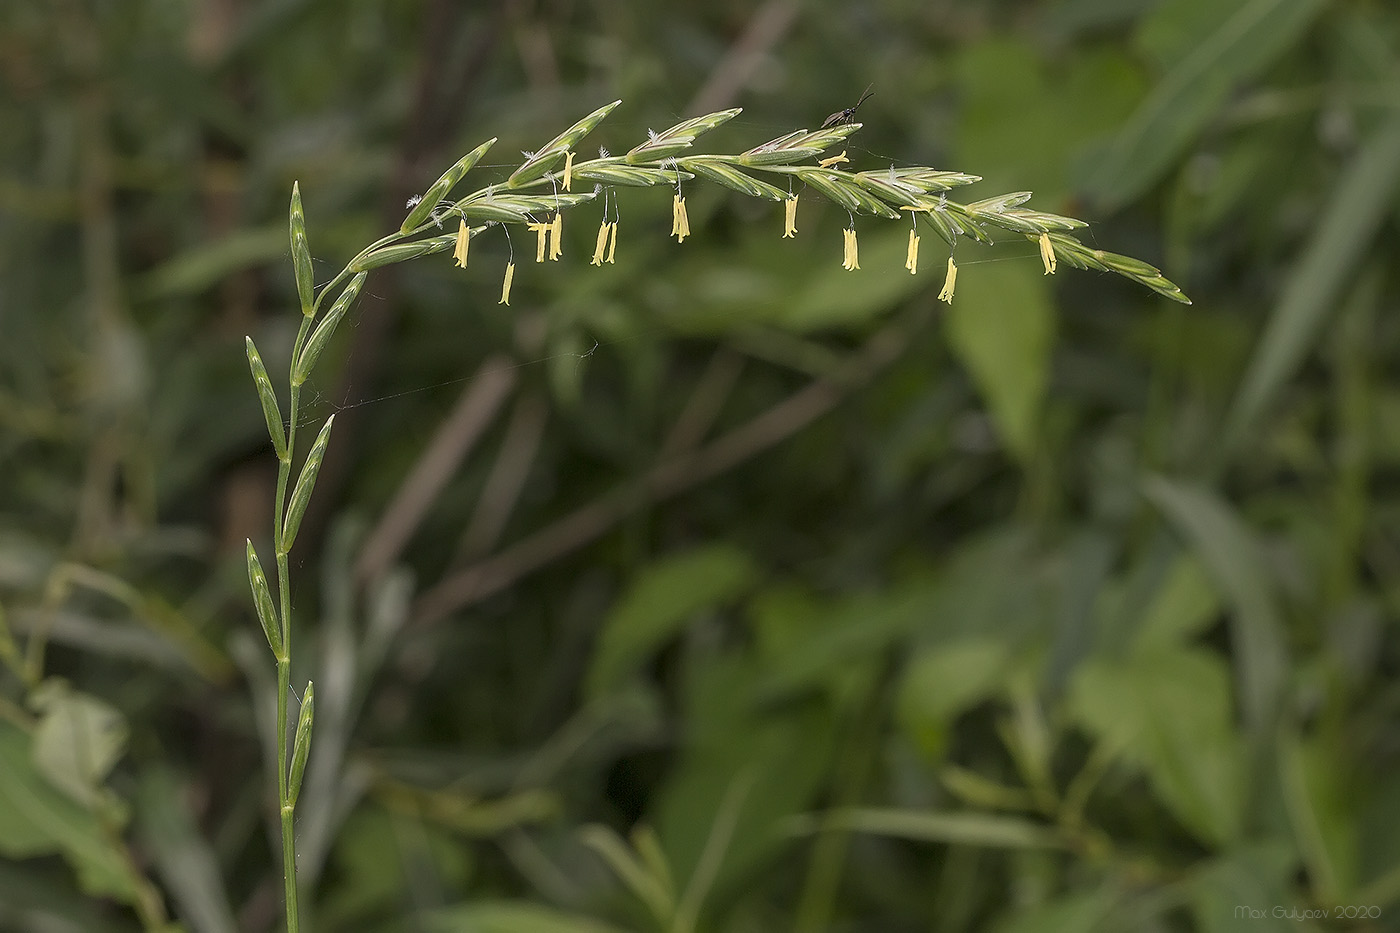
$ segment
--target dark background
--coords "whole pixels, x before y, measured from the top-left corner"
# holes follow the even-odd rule
[[[1400,740],[1395,623],[1400,602],[1400,392],[1396,212],[1400,167],[1400,9],[1362,0],[646,3],[412,0],[13,0],[0,8],[0,929],[97,931],[278,929],[282,888],[270,753],[275,687],[245,579],[244,538],[268,557],[275,464],[243,353],[252,334],[281,393],[297,314],[285,213],[298,180],[319,282],[403,219],[405,200],[486,137],[501,140],[460,190],[501,181],[529,150],[609,100],[624,102],[578,149],[625,151],[656,130],[710,110],[745,108],[694,150],[733,154],[848,107],[873,84],[847,149],[854,170],[921,164],[983,175],[966,200],[1031,188],[1034,207],[1088,219],[1084,242],[1158,264],[1195,302],[1182,307],[1120,277],[1067,268],[1045,277],[1032,242],[960,246],[957,298],[938,304],[947,247],[926,234],[918,276],[903,272],[904,225],[860,216],[861,271],[839,268],[844,210],[804,193],[795,239],[781,239],[781,207],[697,180],[686,191],[693,238],[669,240],[667,189],[622,190],[616,265],[590,267],[598,205],[568,213],[563,260],[536,266],[520,228],[512,305],[495,304],[510,244],[497,228],[476,239],[465,272],[443,254],[376,272],[308,385],[300,448],[338,411],[330,452],[292,558],[296,688],[317,681],[315,749],[297,813],[303,908],[310,930],[635,931],[1019,931],[1391,929],[1400,900]]]

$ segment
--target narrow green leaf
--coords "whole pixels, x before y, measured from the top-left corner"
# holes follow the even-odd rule
[[[1060,848],[1064,845],[1051,830],[1030,821],[1012,817],[974,812],[942,812],[888,808],[848,808],[834,810],[819,817],[799,817],[790,823],[794,835],[804,835],[821,830],[837,829],[910,840],[996,848],[1029,849]]]
[[[1257,540],[1233,510],[1216,495],[1202,488],[1153,475],[1144,482],[1144,492],[1192,546],[1233,609],[1230,620],[1240,699],[1246,723],[1259,740],[1272,733],[1289,668],[1283,623],[1277,607],[1273,589]]]
[[[397,244],[384,247],[361,258],[351,265],[351,271],[361,272],[387,265],[419,258],[449,249],[455,245],[455,234],[445,234],[408,243]]]
[[[941,754],[953,719],[962,712],[990,696],[1002,683],[1008,664],[1008,645],[1003,638],[971,638],[957,641],[942,641],[921,650],[909,661],[898,690],[897,717],[911,741],[931,758]]]
[[[993,274],[974,266],[958,277],[956,294],[944,318],[951,347],[971,375],[1007,448],[1022,462],[1027,462],[1035,449],[1048,384],[1057,317],[1044,278],[1037,264],[1009,263]]]
[[[314,685],[308,681],[303,698],[294,737],[292,757],[288,779],[288,805],[295,807],[309,755],[314,721]]]
[[[1360,853],[1357,805],[1362,796],[1357,785],[1357,768],[1343,744],[1317,735],[1306,739],[1296,733],[1296,727],[1284,732],[1280,742],[1278,766],[1285,807],[1299,850],[1319,899],[1325,902],[1350,902],[1356,892]]]
[[[270,647],[276,657],[281,660],[283,653],[283,643],[278,612],[265,574],[250,539],[247,539],[246,555],[250,585],[259,619]]]
[[[580,829],[580,838],[583,844],[598,854],[613,872],[652,913],[660,922],[665,923],[675,913],[674,891],[670,890],[665,880],[656,876],[629,848],[616,832],[606,826],[594,824]]]
[[[294,182],[289,214],[290,239],[295,276],[302,313],[306,316],[312,315],[314,303],[314,276],[298,182]]]
[[[593,130],[622,101],[618,100],[602,107],[580,120],[528,158],[507,180],[506,187],[519,187],[541,177],[585,136]]]
[[[1012,918],[995,926],[996,933],[1117,933],[1129,929],[1152,929],[1152,924],[1145,922],[1132,923],[1125,916],[1114,913],[1115,904],[1126,898],[1118,883],[1111,881],[1103,884],[1098,890],[1069,894],[1019,908]]]
[[[1069,692],[1069,708],[1076,721],[1111,750],[1144,771],[1158,796],[1200,840],[1214,846],[1237,840],[1242,830],[1245,788],[1245,749],[1233,725],[1233,709],[1228,668],[1215,652],[1180,647],[1122,659],[1095,659],[1076,668]]]
[[[1400,181],[1400,114],[1395,114],[1379,127],[1347,169],[1331,196],[1325,200],[1326,209],[1285,284],[1231,407],[1223,437],[1230,452],[1240,451],[1249,439],[1251,430],[1310,349],[1320,328],[1338,306],[1338,293],[1349,284],[1363,256],[1373,247],[1380,225],[1392,214]]]
[[[195,295],[225,281],[234,273],[284,261],[287,249],[286,229],[276,224],[237,230],[215,240],[182,249],[133,282],[133,291],[142,301]]]
[[[1191,928],[1202,933],[1242,933],[1246,931],[1266,931],[1278,933],[1289,930],[1317,930],[1317,925],[1301,921],[1303,908],[1296,908],[1298,889],[1298,855],[1291,841],[1274,841],[1266,837],[1266,841],[1231,847],[1215,858],[1197,864],[1184,880],[1182,893],[1188,896],[1194,921]],[[1297,916],[1288,916],[1287,911],[1298,910]]]
[[[493,137],[468,153],[439,177],[412,209],[401,225],[400,232],[406,234],[426,222],[437,205],[494,144],[498,139]]]
[[[283,422],[276,396],[261,357],[251,337],[245,337],[245,348],[270,437],[279,460],[286,461],[289,457]]]
[[[1326,5],[1322,0],[1251,0],[1239,4],[1220,4],[1221,20],[1209,35],[1199,36],[1189,53],[1168,73],[1102,155],[1095,159],[1089,183],[1100,202],[1110,209],[1133,200],[1158,181],[1215,116],[1235,87],[1266,68],[1281,53],[1292,46]]]
[[[1139,654],[1182,645],[1203,632],[1220,614],[1220,597],[1201,562],[1193,554],[1183,554],[1177,558],[1143,613],[1133,636],[1132,651]]]
[[[366,273],[361,272],[354,276],[335,301],[330,310],[316,326],[293,367],[290,383],[295,386],[301,386],[313,370],[317,361],[341,320],[358,295],[367,277]]]
[[[616,687],[697,612],[731,600],[755,579],[756,567],[748,554],[726,545],[715,545],[668,557],[644,569],[617,603],[604,622],[587,679],[587,693],[597,696]]]
[[[153,862],[170,894],[176,913],[194,930],[204,933],[235,933],[239,930],[225,885],[220,861],[211,842],[198,824],[194,810],[198,796],[191,791],[198,779],[179,778],[169,765],[146,763],[143,768],[136,797],[137,820],[142,851]],[[161,933],[180,933],[184,928],[168,928]]]
[[[431,933],[624,933],[621,928],[580,914],[566,913],[552,908],[526,902],[476,900],[469,904],[447,908],[424,915],[424,929]]]
[[[313,491],[315,482],[327,448],[335,415],[331,415],[319,433],[309,453],[292,493],[284,523],[281,544],[281,553],[285,554],[290,552],[297,532]]]
[[[989,779],[974,771],[951,765],[943,768],[939,773],[939,779],[947,790],[968,806],[983,810],[1031,810],[1035,802],[1033,796],[1025,789],[1006,785]]]

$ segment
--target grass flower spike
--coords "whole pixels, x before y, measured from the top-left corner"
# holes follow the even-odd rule
[[[784,239],[796,236],[797,183],[826,197],[852,218],[843,232],[843,269],[859,270],[855,215],[897,220],[902,209],[919,211],[951,249],[964,237],[989,244],[1004,236],[1037,240],[1047,275],[1056,271],[1057,263],[1120,274],[1172,300],[1190,304],[1189,299],[1154,267],[1134,258],[1087,247],[1070,233],[1086,222],[1023,207],[1031,193],[1015,192],[970,203],[950,201],[946,192],[981,180],[978,176],[917,165],[857,173],[840,167],[850,162],[845,151],[823,159],[823,155],[861,128],[850,120],[855,108],[839,112],[817,131],[799,129],[736,154],[687,153],[697,138],[740,114],[738,109],[709,113],[655,133],[623,155],[576,161],[574,149],[620,102],[596,109],[533,152],[508,177],[446,204],[453,190],[496,141],[493,137],[462,157],[420,197],[415,197],[400,227],[362,249],[325,285],[316,290],[299,188],[293,184],[289,216],[292,264],[302,321],[291,348],[285,417],[263,362],[251,340],[244,345],[278,467],[272,526],[275,579],[267,577],[250,542],[247,555],[252,602],[276,665],[275,755],[288,933],[299,933],[295,827],[297,795],[312,743],[313,692],[309,682],[294,738],[288,736],[293,634],[289,556],[329,444],[333,417],[326,420],[294,480],[302,387],[361,291],[368,270],[451,250],[457,267],[466,267],[473,222],[523,226],[537,234],[536,263],[562,257],[562,213],[604,193],[604,212],[591,263],[614,262],[618,222],[606,220],[606,192],[612,187],[669,187],[673,192],[672,234],[682,243],[691,233],[681,185],[698,177],[749,197],[785,202]],[[951,303],[958,269],[950,254],[939,300]],[[508,306],[515,268],[512,253],[504,271],[499,304]],[[917,272],[918,228],[910,231],[905,269]],[[460,220],[455,236],[439,230],[449,211]],[[575,176],[593,186],[593,191],[571,192]],[[783,186],[764,180],[764,176],[787,176]]]
[[[938,296],[938,300],[951,304],[952,302],[957,275],[957,268],[954,260],[951,255],[948,260],[946,276],[945,282]]]

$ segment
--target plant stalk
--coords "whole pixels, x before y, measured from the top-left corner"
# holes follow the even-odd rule
[[[277,658],[277,762],[279,807],[284,873],[286,933],[298,933],[299,928],[294,827],[294,807],[290,800],[289,787],[287,725],[287,698],[290,691],[290,673],[291,663],[290,584],[288,552],[284,538],[284,520],[299,413],[300,387],[290,383],[290,373],[309,334],[313,317],[304,316],[293,347],[289,369],[289,405],[286,458],[279,461],[277,488],[274,506],[274,532],[279,600],[282,652]]]

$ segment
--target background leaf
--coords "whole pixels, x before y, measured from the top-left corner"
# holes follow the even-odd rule
[[[965,265],[959,275],[955,300],[946,313],[946,327],[950,346],[968,370],[986,402],[1003,442],[1022,461],[1030,457],[1037,443],[1037,429],[1049,379],[1049,366],[1055,331],[1055,313],[1039,270],[1034,265],[1017,263],[1000,266]]]
[[[0,805],[0,848],[8,858],[28,858],[61,852],[75,870],[84,891],[131,902],[136,896],[123,853],[113,847],[95,815],[49,783],[36,767],[32,743],[24,733],[8,724],[0,723]]]
[[[657,562],[637,578],[629,592],[623,596],[605,622],[593,659],[588,681],[590,692],[596,696],[615,688],[667,640],[672,637],[694,613],[721,605],[741,593],[755,578],[757,566],[741,550],[718,544],[669,557]]]

